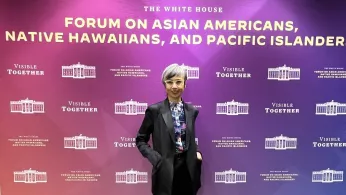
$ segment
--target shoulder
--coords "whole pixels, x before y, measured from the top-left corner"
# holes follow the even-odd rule
[[[199,110],[194,106],[190,103],[185,103],[185,107],[186,106],[188,110],[191,110],[194,114],[196,118],[199,112]]]
[[[191,103],[187,102],[185,102],[185,105],[187,109],[195,111],[196,110],[197,110]]]
[[[149,105],[147,109],[148,111],[152,112],[156,113],[154,112],[158,112],[164,103],[164,101],[160,101]]]

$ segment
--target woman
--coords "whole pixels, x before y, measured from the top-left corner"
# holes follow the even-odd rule
[[[202,156],[195,141],[195,121],[199,112],[190,104],[183,102],[182,95],[186,87],[187,74],[186,67],[173,64],[165,68],[162,74],[162,81],[168,98],[164,100],[149,106],[146,111],[144,118],[137,135],[136,140],[136,144],[140,152],[152,165],[152,191],[153,195],[196,195],[201,185],[200,178],[201,172]],[[148,143],[151,134],[153,146],[151,148]]]

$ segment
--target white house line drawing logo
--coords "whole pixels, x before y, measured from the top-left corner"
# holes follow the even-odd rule
[[[142,172],[136,171],[132,169],[127,171],[121,172],[116,172],[116,183],[132,184],[147,183],[148,183],[148,173],[146,172]]]
[[[28,183],[32,184],[37,183],[47,183],[47,173],[45,172],[40,172],[35,170],[31,170],[31,167],[29,170],[17,171],[13,172],[14,176],[14,182],[23,183]]]
[[[129,101],[115,103],[115,114],[132,115],[145,114],[145,110],[147,109],[148,105],[148,103],[142,103],[135,101],[133,101],[132,99]]]
[[[329,169],[318,171],[316,171],[312,172],[312,182],[325,183],[343,182],[343,171],[340,171],[332,170],[328,168]]]
[[[265,149],[282,150],[293,149],[297,149],[297,138],[292,138],[285,136],[282,135],[271,138],[265,138]]]
[[[346,103],[333,102],[335,101],[333,99],[332,101],[323,103],[317,103],[316,106],[316,115],[334,116],[339,115],[345,115],[346,113]]]
[[[96,67],[94,66],[89,66],[81,64],[78,62],[79,63],[67,66],[62,66],[62,77],[65,78],[81,79],[92,78],[96,78]]]
[[[230,169],[222,172],[215,172],[215,183],[235,184],[238,183],[246,183],[246,172],[241,172],[234,170]]]
[[[81,133],[79,136],[69,137],[64,137],[64,148],[68,148],[72,149],[81,150],[93,149],[97,149],[97,138],[92,138],[85,136],[84,137]]]
[[[10,101],[10,107],[11,113],[32,114],[41,113],[44,113],[44,102],[31,100],[27,98],[26,99],[17,101]]]
[[[250,104],[246,103],[237,102],[233,100],[232,101],[223,103],[217,103],[216,108],[216,114],[231,115],[244,115],[249,114],[249,105]]]
[[[268,80],[289,81],[292,80],[300,80],[300,68],[295,68],[285,66],[287,65],[282,65],[284,66],[273,68],[268,68]]]
[[[187,73],[187,79],[199,79],[199,67],[195,67],[187,66],[183,64],[182,65],[186,71]]]

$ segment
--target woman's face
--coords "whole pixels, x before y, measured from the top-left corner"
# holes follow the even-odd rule
[[[175,76],[176,77],[172,77],[172,78],[165,81],[166,92],[168,97],[172,99],[176,99],[181,98],[183,92],[186,86],[183,77]]]

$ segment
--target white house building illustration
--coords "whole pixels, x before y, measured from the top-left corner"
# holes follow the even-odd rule
[[[187,72],[187,79],[199,79],[199,67],[195,67],[187,66],[183,64],[182,64]]]
[[[265,149],[282,150],[293,149],[297,149],[297,138],[292,138],[285,136],[282,135],[271,138],[265,138]]]
[[[62,77],[65,78],[81,79],[92,78],[96,78],[96,67],[94,66],[89,66],[81,64],[78,62],[79,63],[67,66],[62,66]]]
[[[27,99],[16,101],[10,101],[10,107],[11,113],[32,114],[41,113],[43,113],[45,112],[44,102],[40,101],[36,101],[25,98]]]
[[[246,183],[246,172],[241,172],[234,170],[230,169],[222,172],[215,172],[215,183],[233,184],[240,183]]]
[[[13,172],[14,176],[14,182],[19,183],[27,183],[31,184],[40,183],[47,183],[47,173],[45,172],[41,172],[34,170],[33,170],[30,168],[29,170],[17,171]]]
[[[294,68],[283,65],[284,66],[273,68],[268,68],[268,80],[289,81],[292,80],[300,80],[300,68]]]
[[[316,115],[334,116],[339,115],[345,115],[346,113],[346,103],[333,102],[335,101],[333,99],[332,101],[323,103],[317,103],[316,106]]]
[[[246,103],[237,102],[233,100],[232,101],[223,103],[217,103],[216,106],[216,114],[225,115],[245,115],[249,114],[249,105],[250,104]]]
[[[136,171],[132,169],[122,172],[116,172],[116,183],[131,184],[148,183],[148,173],[146,172],[142,172]]]
[[[96,149],[97,149],[97,138],[92,138],[85,136],[83,136],[82,134],[78,136],[68,137],[64,137],[64,148],[74,149],[79,150]]]
[[[129,101],[122,102],[116,103],[115,104],[115,114],[132,115],[145,114],[145,110],[147,109],[148,105],[147,103],[141,103],[137,101],[133,101],[132,99]]]
[[[343,171],[340,171],[332,170],[328,168],[329,169],[318,171],[316,171],[312,172],[312,182],[325,183],[343,182]]]

